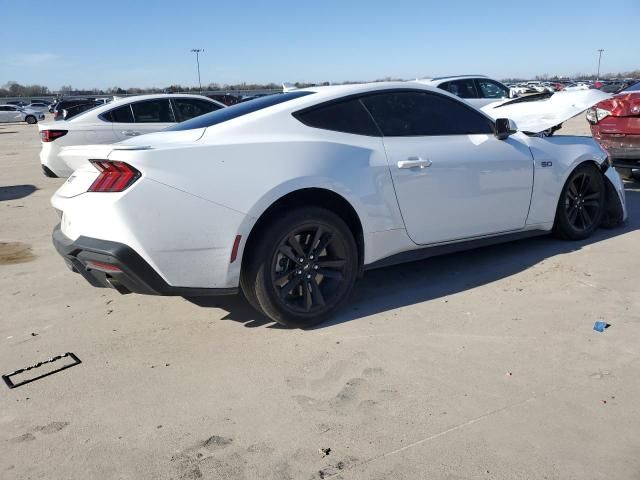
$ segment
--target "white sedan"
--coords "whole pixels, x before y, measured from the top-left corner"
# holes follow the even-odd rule
[[[30,110],[14,105],[10,105],[0,105],[0,123],[17,122],[25,122],[29,124],[34,124],[45,119],[45,115],[41,112]]]
[[[86,111],[67,121],[63,120],[39,125],[42,146],[40,158],[44,174],[51,177],[68,177],[74,170],[61,159],[60,153],[63,148],[69,146],[93,144],[111,144],[143,134],[160,131],[178,122],[184,121],[226,107],[221,103],[200,95],[176,94],[156,94],[127,97]]]
[[[537,137],[518,132],[510,119],[493,119],[447,92],[417,83],[402,82],[310,88],[264,97],[189,120],[167,130],[115,145],[70,148],[77,170],[51,199],[62,220],[53,233],[54,245],[70,267],[95,286],[116,288],[119,292],[167,295],[211,295],[237,293],[241,289],[251,305],[282,325],[307,327],[325,319],[345,303],[359,274],[367,269],[516,238],[552,233],[567,239],[585,239],[601,226],[615,226],[626,218],[623,184],[604,151],[590,137]]]

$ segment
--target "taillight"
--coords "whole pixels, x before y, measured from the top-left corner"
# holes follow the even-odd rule
[[[59,138],[67,134],[69,132],[66,130],[43,130],[39,132],[41,137],[42,142],[51,142],[58,138]]]
[[[97,160],[89,160],[100,173],[88,190],[90,192],[122,192],[135,182],[141,175],[139,171],[126,163],[117,161]]]

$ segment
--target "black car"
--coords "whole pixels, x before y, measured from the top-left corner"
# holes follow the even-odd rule
[[[62,100],[56,104],[55,104],[52,112],[55,120],[62,120],[62,114],[63,110],[68,109],[75,106],[93,103],[95,105],[99,105],[103,103],[97,103],[94,99],[86,98],[74,98],[70,99]]]
[[[96,107],[104,104],[103,102],[95,101],[91,101],[93,102],[84,103],[77,105],[72,106],[62,109],[62,115],[60,115],[55,119],[68,120],[81,113]]]

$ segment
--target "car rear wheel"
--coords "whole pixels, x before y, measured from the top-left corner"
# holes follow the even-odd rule
[[[562,190],[558,204],[554,226],[554,233],[560,237],[572,240],[579,240],[589,237],[601,224],[606,205],[606,193],[603,175],[600,170],[593,165],[583,165],[573,171]]]
[[[36,124],[37,122],[37,121],[36,117],[32,115],[28,115],[25,119],[26,123],[31,124]]]
[[[264,313],[276,322],[289,327],[308,327],[323,321],[344,304],[352,290],[357,275],[358,253],[353,235],[343,220],[332,212],[318,207],[295,209],[283,215],[263,231],[241,276],[241,285],[250,303],[255,299]]]

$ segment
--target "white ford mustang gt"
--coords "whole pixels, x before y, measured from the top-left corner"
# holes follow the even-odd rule
[[[515,238],[552,232],[567,239],[584,239],[600,226],[613,226],[627,219],[622,181],[597,143],[586,137],[535,137],[516,131],[514,122],[504,119],[495,120],[446,92],[416,83],[401,82],[312,88],[264,97],[207,114],[159,132],[118,144],[66,148],[64,161],[76,171],[51,199],[62,220],[53,232],[54,244],[69,266],[95,286],[116,288],[119,292],[186,296],[243,293],[251,305],[276,321],[289,326],[310,326],[328,317],[347,300],[357,277],[366,269]]]

